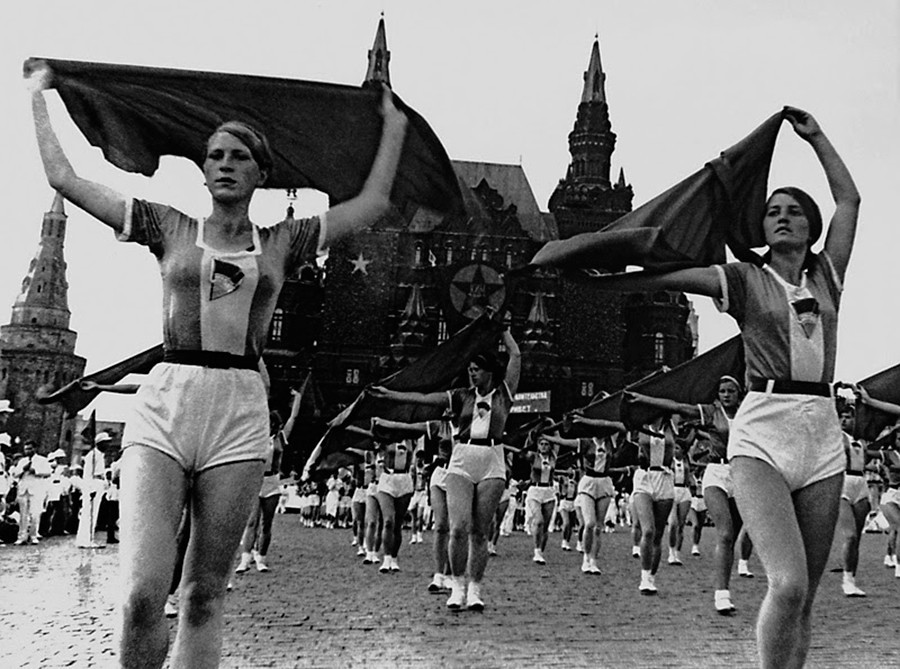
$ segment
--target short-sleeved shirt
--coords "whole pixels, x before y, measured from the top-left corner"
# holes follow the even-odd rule
[[[592,476],[605,476],[610,466],[613,450],[611,437],[589,437],[589,438],[578,438],[578,451],[580,458],[582,467],[587,475]]]
[[[117,238],[147,246],[159,262],[163,285],[164,346],[167,350],[212,351],[258,358],[264,347],[270,323],[284,279],[296,267],[315,258],[324,238],[325,224],[317,217],[306,219],[287,219],[271,227],[252,229],[252,246],[244,251],[226,252],[213,249],[204,242],[204,221],[192,218],[171,207],[135,199],[128,204],[123,229]]]
[[[709,435],[707,442],[710,451],[709,455],[711,459],[726,459],[728,436],[731,421],[725,412],[724,408],[718,400],[710,404],[697,404],[699,410],[701,427],[705,429]]]
[[[455,417],[458,429],[457,442],[464,443],[471,439],[489,439],[501,440],[513,401],[508,385],[504,382],[484,396],[478,394],[476,388],[459,388],[448,391],[450,410]]]
[[[670,421],[665,421],[662,427],[664,437],[653,436],[643,432],[640,433],[638,438],[639,462],[642,467],[661,467],[670,468],[674,457],[674,448],[675,444],[674,429]]]
[[[833,379],[836,351],[837,317],[842,286],[830,258],[824,252],[815,256],[809,268],[803,271],[800,287],[791,285],[767,266],[760,267],[750,263],[739,262],[716,266],[719,274],[723,297],[716,302],[719,309],[735,318],[741,330],[748,378],[787,380],[830,383]]]
[[[557,457],[554,452],[543,454],[537,452],[532,453],[531,466],[531,482],[535,484],[548,484],[554,481],[554,477]]]
[[[866,462],[866,443],[854,439],[847,433],[843,433],[845,453],[847,458],[847,473],[853,473],[859,475],[864,471]]]

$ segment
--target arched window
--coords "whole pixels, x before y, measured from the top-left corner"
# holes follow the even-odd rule
[[[274,342],[280,342],[283,336],[284,312],[282,308],[276,308],[272,318],[270,332],[270,340]]]
[[[453,249],[452,244],[448,242],[445,246],[446,265],[451,265],[453,261]]]
[[[422,241],[417,241],[415,244],[415,249],[414,266],[418,267],[422,266],[423,262],[423,257],[424,247]]]

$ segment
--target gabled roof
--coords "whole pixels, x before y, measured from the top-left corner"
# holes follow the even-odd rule
[[[540,211],[532,189],[521,165],[452,160],[452,165],[463,183],[471,189],[476,187],[483,180],[501,195],[505,206],[512,204],[516,206],[518,218],[525,232],[535,241],[546,241],[559,238],[553,214]]]

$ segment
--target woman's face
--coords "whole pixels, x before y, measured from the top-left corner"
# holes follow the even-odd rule
[[[773,249],[783,249],[804,248],[808,246],[810,234],[810,226],[806,215],[797,200],[786,193],[779,192],[774,194],[768,201],[763,223],[766,244]]]
[[[236,202],[250,198],[257,187],[263,183],[264,176],[248,147],[231,133],[220,132],[213,135],[208,142],[203,168],[206,185],[214,200],[226,203]]]
[[[740,402],[740,390],[733,382],[726,380],[719,383],[718,398],[723,407],[728,408],[732,408],[737,407]]]
[[[551,445],[549,441],[545,439],[539,439],[537,445],[539,454],[545,455],[549,453],[551,449]]]
[[[475,386],[480,388],[489,386],[491,379],[491,373],[474,363],[470,363],[468,369],[470,385]]]

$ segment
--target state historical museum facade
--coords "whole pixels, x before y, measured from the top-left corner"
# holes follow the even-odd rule
[[[696,324],[691,304],[682,293],[624,294],[599,291],[590,279],[565,278],[556,269],[542,269],[510,284],[503,278],[507,269],[525,264],[545,242],[600,228],[631,210],[633,192],[621,169],[615,184],[609,178],[616,136],[611,129],[598,43],[594,42],[573,130],[569,135],[570,166],[549,200],[548,211],[541,211],[521,166],[453,160],[465,201],[465,215],[443,216],[423,208],[393,211],[370,230],[331,247],[324,269],[308,265],[283,286],[265,355],[278,405],[288,405],[288,387],[305,387],[305,420],[327,419],[356,397],[363,387],[399,369],[458,330],[489,306],[505,316],[523,353],[523,372],[519,392],[548,391],[553,414],[582,406],[603,390],[612,391],[663,366],[674,366],[694,356]],[[382,19],[371,51],[366,82],[389,81],[389,58]]]

